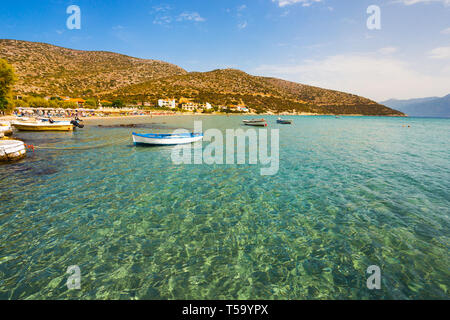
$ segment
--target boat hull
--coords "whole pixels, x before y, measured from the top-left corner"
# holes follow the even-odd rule
[[[249,120],[243,120],[244,125],[250,126],[265,127],[267,126],[267,123],[265,119],[253,119]]]
[[[280,124],[292,124],[292,120],[277,120],[277,123]]]
[[[73,125],[69,122],[65,123],[57,123],[53,124],[47,123],[15,123],[11,124],[18,130],[23,131],[73,131]]]
[[[203,134],[195,134],[173,135],[141,134],[137,134],[133,133],[133,141],[135,145],[170,145],[187,144],[202,140],[203,138]]]
[[[256,122],[249,122],[247,123],[243,123],[247,126],[265,127],[267,127],[267,123],[265,122],[258,123]]]

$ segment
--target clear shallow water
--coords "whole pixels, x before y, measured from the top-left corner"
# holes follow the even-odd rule
[[[325,299],[448,299],[450,282],[449,261],[450,119],[440,119],[357,117],[289,117],[295,121],[293,126],[274,125],[276,117],[268,117],[271,128],[280,128],[280,170],[276,176],[260,176],[260,165],[172,165],[171,147],[137,148],[131,144],[130,132],[169,131],[177,127],[193,128],[193,117],[122,119],[113,123],[143,123],[149,128],[100,128],[91,120],[83,130],[72,133],[20,133],[16,136],[36,146],[81,147],[109,144],[103,147],[83,150],[38,150],[20,163],[0,166],[0,299]],[[210,117],[195,117],[203,121],[203,128],[240,128],[241,117]],[[382,290],[369,291],[366,286],[366,268],[371,265],[379,265],[382,272]],[[65,270],[71,265],[79,265],[81,269],[81,291],[67,291]]]

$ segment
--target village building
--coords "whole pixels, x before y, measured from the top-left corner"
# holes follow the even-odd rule
[[[199,105],[195,103],[191,102],[187,102],[189,103],[183,103],[182,106],[182,110],[189,111],[194,111],[199,108]]]
[[[227,108],[231,111],[238,112],[249,112],[249,109],[244,106],[238,105],[234,106],[231,106]]]
[[[76,103],[78,108],[83,108],[84,105],[86,101],[84,99],[80,98],[70,98],[66,97],[66,98],[62,100],[66,102]]]
[[[149,107],[153,105],[149,102],[138,102],[137,104],[138,106],[142,106]]]
[[[183,98],[181,99],[180,100],[182,109],[186,111],[194,111],[196,110],[200,112],[204,110],[209,110],[213,109],[212,105],[209,103],[208,102],[204,103],[196,103],[191,101],[190,99]]]
[[[98,102],[98,104],[99,108],[103,108],[105,106],[109,106],[113,103],[111,102],[106,100],[102,100]]]
[[[249,112],[249,109],[244,106],[239,105],[236,107],[237,111],[244,112]]]
[[[158,106],[160,107],[164,107],[173,109],[176,108],[176,100],[174,99],[159,99],[158,102]]]

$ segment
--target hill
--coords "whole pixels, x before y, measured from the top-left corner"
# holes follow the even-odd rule
[[[16,92],[20,94],[49,95],[61,95],[105,98],[109,100],[119,98],[129,102],[134,101],[151,101],[155,103],[158,98],[181,97],[191,98],[199,102],[209,102],[215,105],[228,105],[243,104],[260,112],[306,112],[328,114],[399,115],[403,114],[365,98],[356,95],[310,86],[273,78],[253,76],[239,70],[229,69],[206,72],[188,72],[178,66],[161,61],[135,58],[111,52],[97,51],[85,51],[62,48],[48,44],[14,40],[0,40],[0,58],[4,58],[14,66],[19,79],[15,87]]]
[[[119,89],[109,98],[122,97],[138,100],[154,100],[159,97],[190,98],[199,102],[208,102],[218,105],[242,104],[261,112],[306,112],[326,114],[353,114],[376,115],[402,115],[402,113],[388,108],[368,99],[355,95],[296,83],[274,78],[253,76],[239,70],[231,69],[226,69],[207,72],[192,72],[187,74],[157,79]]]
[[[23,41],[0,39],[0,57],[5,59],[14,66],[19,78],[15,88],[20,93],[25,94],[34,93],[46,95],[67,95],[72,96],[107,93],[124,86],[170,75],[183,74],[187,72],[179,67],[162,61],[139,59],[115,53],[100,51],[84,51],[68,49],[47,44]]]
[[[392,99],[381,103],[392,108],[395,108],[411,116],[426,117],[450,117],[450,94],[441,98],[437,97],[432,97],[416,99],[402,100],[398,100]]]

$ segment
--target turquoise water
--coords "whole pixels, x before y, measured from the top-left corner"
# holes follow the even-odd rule
[[[19,133],[15,135],[27,143],[43,147],[84,148],[77,150],[37,150],[19,163],[0,166],[0,299],[352,299],[448,299],[450,282],[449,259],[450,119],[438,119],[367,117],[292,117],[294,126],[275,125],[275,117],[268,117],[270,128],[280,128],[280,170],[275,176],[260,176],[260,165],[173,165],[171,159],[171,147],[133,147],[130,132],[169,131],[179,127],[193,128],[193,119],[203,120],[203,128],[241,128],[241,117],[175,117],[111,120],[109,124],[142,123],[143,128],[98,127],[99,122],[89,121],[85,129],[72,133]],[[81,268],[81,290],[68,290],[66,269],[72,264]],[[381,290],[368,290],[366,268],[377,264],[381,269]]]

